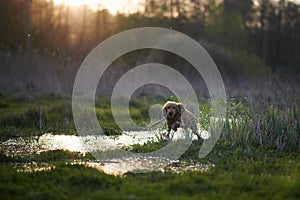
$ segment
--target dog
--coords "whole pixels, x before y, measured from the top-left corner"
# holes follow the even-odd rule
[[[167,133],[166,137],[169,138],[170,131],[172,130],[176,132],[178,128],[182,127],[182,128],[186,129],[190,128],[192,130],[193,134],[197,135],[198,139],[200,139],[200,135],[199,135],[197,127],[198,119],[194,116],[192,112],[184,108],[182,104],[171,101],[167,101],[164,105],[162,109],[163,115],[166,120],[167,129]]]

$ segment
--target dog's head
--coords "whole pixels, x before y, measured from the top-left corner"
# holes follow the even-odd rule
[[[168,101],[168,103],[167,101],[163,107],[163,113],[164,117],[168,119],[172,119],[181,117],[181,114],[184,110],[184,108],[182,104],[181,103],[177,103],[172,101]]]

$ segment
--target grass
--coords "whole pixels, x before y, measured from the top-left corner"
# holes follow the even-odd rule
[[[299,116],[300,118],[300,111],[295,100],[291,102],[271,102],[266,99],[260,98],[246,99],[242,101],[238,102],[234,99],[229,102],[231,106],[227,114],[227,116],[223,134],[221,139],[230,144],[245,147],[256,147],[260,146],[267,147],[271,147],[280,150],[294,150],[300,148],[300,131],[299,127],[300,123]]]
[[[229,99],[228,110],[222,135],[213,150],[203,159],[198,159],[198,153],[202,142],[194,141],[187,151],[181,156],[180,161],[211,163],[215,166],[206,172],[190,171],[175,174],[169,171],[140,174],[128,173],[123,176],[114,176],[105,174],[95,169],[74,163],[74,160],[84,161],[93,159],[92,155],[60,150],[44,152],[40,154],[22,155],[12,157],[5,154],[3,148],[0,152],[0,199],[146,199],[287,199],[300,199],[300,118],[299,101],[272,101],[262,98],[241,98],[237,97]],[[70,98],[52,94],[27,96],[18,94],[0,94],[0,122],[1,140],[13,137],[21,136],[25,137],[46,132],[69,134],[76,134],[72,119]],[[96,98],[96,112],[100,124],[105,127],[106,134],[119,135],[120,131],[114,123],[108,99],[103,98]],[[149,122],[148,112],[149,104],[163,102],[152,99],[145,101],[145,99],[132,102],[130,110],[134,121],[141,124],[145,124]],[[151,152],[164,146],[167,142],[158,137],[158,142],[149,142],[143,145],[133,145],[129,149],[134,152]],[[201,101],[200,108],[202,115],[200,120],[202,129],[209,129],[209,104]],[[37,167],[50,166],[49,168],[39,171],[29,171],[23,170],[24,164]]]
[[[72,117],[71,106],[71,102],[65,97],[59,96],[54,94],[42,95],[38,95],[10,94],[0,94],[0,103],[1,107],[0,112],[0,132],[1,134],[0,139],[2,140],[13,137],[24,136],[29,136],[41,134],[47,132],[71,134],[75,134],[75,130],[73,121]]]
[[[286,149],[298,149],[300,146],[300,112],[298,102],[295,100],[289,103],[279,101],[275,103],[260,97],[258,98],[231,98],[228,103],[228,110],[223,133],[221,139],[226,142],[231,144],[245,147],[254,146],[267,146],[283,150]],[[0,139],[4,140],[12,137],[37,135],[49,132],[57,134],[61,133],[66,134],[76,134],[71,107],[71,97],[65,97],[52,94],[44,95],[36,95],[28,96],[20,94],[0,94]],[[110,107],[109,99],[98,97],[96,100],[96,114],[103,129],[106,135],[118,135],[123,132],[115,123]],[[158,101],[153,98],[148,100],[143,99],[132,101],[130,107],[130,113],[134,122],[140,125],[147,125],[150,121],[148,114],[148,110],[153,103],[158,103],[163,104],[163,99]],[[199,106],[202,113],[200,120],[202,129],[208,130],[209,126],[209,118],[210,114],[209,103],[205,102],[200,102]],[[129,126],[126,130],[131,130]]]
[[[18,171],[19,166],[1,162],[0,167],[0,195],[1,199],[45,199],[92,199],[96,198],[107,199],[197,199],[205,198],[208,199],[242,199],[246,198],[251,199],[299,199],[300,195],[300,178],[299,173],[300,169],[300,165],[298,161],[300,157],[299,151],[295,152],[284,152],[280,153],[264,149],[254,149],[250,151],[245,151],[239,147],[235,148],[221,143],[201,162],[210,162],[215,163],[215,167],[205,173],[197,172],[187,172],[176,175],[169,172],[154,172],[142,174],[134,174],[130,173],[117,177],[105,174],[92,168],[88,168],[77,164],[73,165],[67,162],[68,160],[77,159],[77,155],[66,152],[55,152],[62,155],[61,160],[57,161],[56,156],[50,156],[53,160],[52,165],[53,167],[49,170],[33,172]],[[183,156],[183,159],[190,159],[189,154],[197,150],[196,145],[192,145],[188,154]],[[44,153],[43,157],[47,157],[54,152]]]
[[[39,135],[44,133],[65,134],[76,134],[75,126],[73,121],[72,110],[71,96],[62,96],[51,93],[51,94],[40,95],[36,94],[14,94],[0,93],[0,140],[5,140],[14,137],[22,137]],[[109,98],[101,97],[96,97],[95,107],[96,105],[96,113],[100,125],[106,135],[119,135],[123,132],[115,123],[111,110]],[[130,112],[134,122],[140,125],[145,125],[149,123],[150,119],[148,115],[149,106],[154,102],[158,101],[154,98],[146,101],[144,100],[131,101]],[[159,102],[163,105],[163,100]],[[129,126],[127,130],[131,130]]]
[[[63,97],[55,94],[41,95],[6,94],[0,94],[0,139],[3,140],[13,137],[38,135],[49,132],[56,134],[62,133],[65,134],[76,134],[75,126],[73,120],[71,102],[71,97]],[[96,113],[99,119],[104,119],[99,121],[104,130],[105,134],[110,135],[116,135],[121,133],[117,126],[113,121],[112,115],[109,107],[105,108],[100,109],[96,109]],[[98,105],[103,100],[99,99]],[[106,101],[105,105],[107,105]]]

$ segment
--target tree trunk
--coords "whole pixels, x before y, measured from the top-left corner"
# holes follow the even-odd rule
[[[30,8],[31,0],[25,0],[25,19],[26,35],[26,51],[27,59],[30,60],[32,51],[31,36],[31,27],[30,12]]]

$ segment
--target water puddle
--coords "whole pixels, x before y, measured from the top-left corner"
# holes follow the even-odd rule
[[[210,169],[214,167],[214,164],[206,163],[205,164],[197,162],[190,161],[190,162],[175,160],[172,161],[168,160],[163,160],[165,161],[154,159],[128,159],[126,160],[118,160],[104,163],[95,161],[76,161],[67,164],[74,165],[82,165],[86,167],[94,168],[98,170],[107,174],[117,176],[121,176],[127,173],[143,173],[152,171],[154,170],[149,170],[150,166],[153,167],[153,163],[154,164],[161,166],[154,171],[166,172],[170,172],[174,173],[179,174],[186,172],[205,172]],[[57,167],[48,163],[41,163],[31,162],[29,163],[18,163],[17,172],[26,172],[30,173],[37,172],[42,172],[54,170]],[[135,166],[131,165],[135,162]]]
[[[140,131],[138,132],[131,132],[125,133],[119,136],[113,136],[109,137],[105,136],[97,136],[91,135],[85,136],[63,135],[44,134],[40,137],[38,142],[36,137],[26,138],[18,138],[10,139],[4,142],[0,142],[0,147],[4,148],[7,154],[8,155],[12,155],[35,154],[40,153],[44,151],[59,150],[58,149],[84,153],[95,150],[94,149],[106,151],[106,150],[119,149],[125,146],[130,146],[134,144],[144,144],[145,142],[157,140],[156,135],[145,131]]]
[[[131,146],[135,144],[143,144],[150,141],[158,141],[159,137],[160,137],[158,133],[153,131],[140,131],[136,132],[127,132],[119,136],[113,136],[109,137],[105,136],[84,136],[62,135],[45,134],[40,137],[38,143],[35,137],[25,139],[21,138],[11,139],[0,143],[0,148],[5,150],[6,154],[10,156],[29,154],[38,154],[44,151],[58,150],[59,149],[83,153],[95,151],[104,151],[116,150]],[[189,162],[182,162],[178,160],[172,160],[162,157],[155,157],[139,155],[135,156],[131,156],[122,158],[111,159],[103,161],[88,161],[84,162],[80,161],[75,161],[70,164],[81,164],[90,167],[95,168],[108,174],[117,175],[122,175],[128,172],[140,173],[150,171],[169,171],[177,173],[185,171],[205,171],[214,166],[211,164],[205,164]],[[54,166],[52,166],[46,163],[24,163],[21,171],[31,172],[52,170]],[[173,134],[172,140],[177,140],[184,137],[183,132],[179,131]],[[202,134],[207,137],[207,132],[203,132]],[[196,136],[192,138],[196,140]]]
[[[132,158],[128,158],[130,159],[117,160],[114,162],[107,163],[89,162],[75,162],[71,164],[82,164],[88,167],[96,168],[100,171],[102,171],[107,174],[114,175],[123,175],[129,172],[132,173],[143,173],[153,171],[167,172],[171,172],[179,174],[185,172],[192,171],[205,172],[215,166],[212,164],[204,164],[197,162],[195,163],[191,161],[190,162],[175,160],[169,160],[165,159],[165,160],[157,158],[143,158],[145,159],[140,158],[136,159]]]

